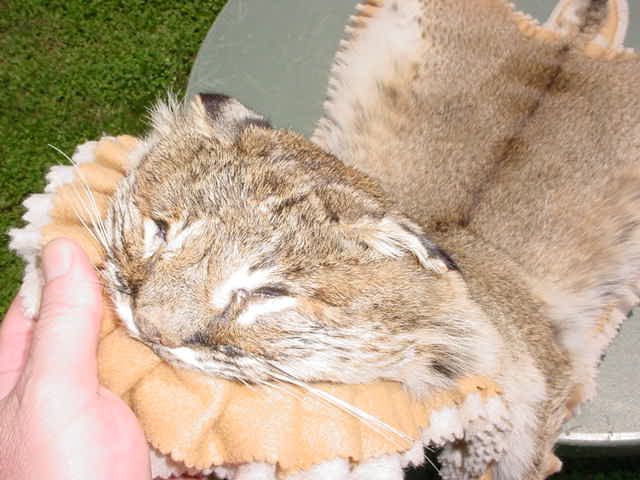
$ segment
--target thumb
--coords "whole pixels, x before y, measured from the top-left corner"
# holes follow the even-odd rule
[[[58,239],[50,243],[44,248],[42,259],[45,281],[40,310],[35,327],[29,366],[30,374],[40,378],[46,377],[59,383],[74,385],[81,383],[88,386],[94,383],[97,389],[97,369],[96,354],[98,333],[102,312],[101,293],[94,269],[86,255],[77,244],[65,239]]]

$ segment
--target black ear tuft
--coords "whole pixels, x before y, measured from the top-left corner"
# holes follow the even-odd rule
[[[579,35],[590,44],[600,49],[619,49],[623,47],[629,23],[629,15],[628,0],[559,0],[550,17],[546,23],[545,27],[570,37]]]
[[[216,118],[224,105],[226,103],[231,100],[231,97],[223,94],[215,93],[206,93],[202,94],[198,94],[208,115],[212,117],[212,118]]]
[[[271,128],[270,124],[263,116],[241,104],[238,100],[226,95],[217,93],[205,93],[197,95],[203,107],[209,122],[217,133],[221,135],[224,139],[231,140],[249,126],[254,125],[264,128]]]
[[[440,247],[428,239],[426,237],[422,236],[421,240],[427,251],[429,255],[440,260],[446,265],[448,270],[453,270],[458,271],[460,270],[457,264],[449,254]]]
[[[460,271],[459,267],[449,254],[426,236],[423,232],[410,222],[406,221],[400,223],[403,229],[417,237],[430,257],[439,260],[446,266],[447,270],[451,270]]]
[[[397,258],[409,254],[413,254],[423,267],[438,273],[444,273],[451,270],[459,270],[457,265],[450,256],[427,237],[419,226],[407,218],[393,214],[388,214],[381,217],[373,217],[365,215],[353,224],[349,225],[348,234],[354,236],[357,241],[362,243],[386,257]]]

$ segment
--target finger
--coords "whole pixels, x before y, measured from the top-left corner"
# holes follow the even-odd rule
[[[29,364],[29,374],[39,379],[46,378],[60,384],[74,385],[83,384],[92,388],[97,388],[97,376],[96,353],[99,327],[102,311],[101,295],[94,269],[86,255],[77,244],[65,239],[57,239],[44,248],[42,259],[45,281],[40,310],[35,326]]]
[[[0,326],[0,399],[5,397],[7,393],[11,391],[15,385],[24,366],[31,341],[33,326],[33,321],[25,314],[20,295],[18,295],[14,300]]]

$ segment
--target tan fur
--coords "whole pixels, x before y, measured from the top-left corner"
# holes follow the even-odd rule
[[[531,359],[533,369],[505,378],[505,390],[518,390],[528,380],[543,397],[536,405],[535,443],[529,449],[519,441],[527,437],[526,427],[513,429],[513,451],[496,466],[497,478],[540,478],[559,466],[546,456],[569,409],[592,394],[597,363],[623,315],[634,301],[640,267],[638,172],[640,145],[640,61],[636,55],[620,50],[626,27],[626,3],[578,0],[561,2],[578,12],[570,28],[550,30],[540,27],[499,0],[389,1],[369,5],[367,17],[352,22],[335,60],[324,115],[312,139],[345,162],[376,178],[404,212],[409,212],[459,264],[472,298],[485,310],[513,353]],[[389,42],[385,47],[374,45],[373,38],[408,38],[420,39],[409,44]],[[560,7],[547,26],[556,27],[569,19]]]

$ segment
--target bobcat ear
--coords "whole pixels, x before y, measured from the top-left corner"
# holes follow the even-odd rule
[[[195,115],[203,128],[208,127],[216,137],[225,142],[233,142],[243,130],[252,125],[256,125],[265,128],[271,128],[270,124],[263,116],[241,104],[238,100],[222,94],[214,93],[197,94],[192,101],[192,108]]]
[[[440,273],[444,273],[450,270],[459,270],[457,265],[451,257],[427,237],[418,225],[407,219],[396,215],[386,215],[380,219],[368,217],[361,218],[350,228],[356,240],[365,244],[370,248],[387,257],[396,258],[411,254],[415,257],[424,268]]]
[[[579,35],[586,36],[589,45],[593,45],[602,49],[622,49],[628,26],[629,12],[627,0],[560,0],[546,23],[546,27],[566,35]]]

